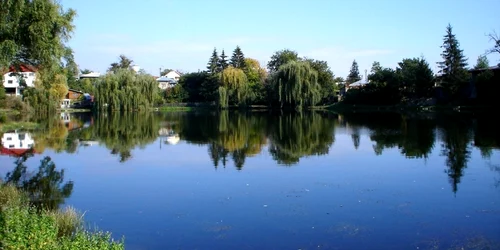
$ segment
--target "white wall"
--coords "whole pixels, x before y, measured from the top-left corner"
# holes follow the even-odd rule
[[[7,72],[9,73],[4,74],[3,79],[4,79],[3,83],[4,87],[9,88],[15,88],[19,87],[19,77],[21,76],[11,76],[11,72]],[[35,76],[35,72],[22,72],[23,77],[28,87],[34,87]]]
[[[159,82],[159,83],[158,87],[163,90],[165,90],[169,88],[171,88],[175,86],[175,84],[171,84],[167,82]]]
[[[12,133],[4,133],[1,141],[4,148],[11,149],[28,149],[32,147],[33,147],[35,142],[30,133],[22,132],[14,132]]]
[[[167,77],[172,79],[179,80],[180,76],[179,74],[174,71],[171,71],[165,75]]]

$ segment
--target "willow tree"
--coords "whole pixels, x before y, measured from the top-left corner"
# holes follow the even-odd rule
[[[318,73],[306,62],[302,62],[292,61],[280,67],[274,78],[275,90],[277,92],[279,101],[281,106],[287,106],[299,109],[308,106],[312,106],[319,102],[321,97],[320,86],[318,83]]]
[[[74,29],[73,20],[77,13],[72,8],[65,11],[58,1],[50,0],[38,0],[22,1],[0,0],[0,66],[7,67],[11,65],[18,66],[21,64],[27,64],[32,66],[45,68],[58,66],[61,60],[67,53],[68,48],[65,44],[69,39]]]
[[[96,83],[96,92],[95,99],[97,110],[120,110],[124,111],[143,110],[152,107],[156,93],[158,90],[157,83],[154,78],[148,75],[137,74],[132,71],[124,69],[120,69],[112,74],[108,74]]]
[[[245,104],[247,99],[248,91],[248,80],[246,75],[244,71],[240,69],[230,66],[223,71],[221,75],[221,85],[222,85],[219,89],[219,105],[222,107],[227,107],[229,103],[233,103],[239,105]]]

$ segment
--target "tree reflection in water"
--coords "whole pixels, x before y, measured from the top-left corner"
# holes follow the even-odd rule
[[[33,154],[32,149],[15,161],[15,167],[13,171],[8,173],[5,178],[5,183],[13,185],[26,192],[32,204],[40,209],[45,209],[54,210],[64,203],[65,199],[71,196],[74,184],[72,181],[64,182],[64,169],[60,170],[56,170],[56,164],[47,156],[43,158],[37,171],[31,172],[27,170],[26,162]]]
[[[386,149],[395,148],[406,158],[428,158],[438,144],[453,191],[456,192],[471,155],[472,147],[477,147],[485,158],[491,157],[493,149],[500,149],[500,134],[498,128],[500,123],[487,114],[411,114],[389,113],[346,113],[340,114],[320,112],[285,113],[281,112],[205,111],[203,112],[145,113],[110,113],[76,118],[76,124],[86,124],[89,119],[93,121],[89,127],[69,126],[56,120],[47,120],[42,130],[34,133],[36,152],[41,153],[46,148],[52,148],[57,152],[75,153],[78,148],[78,141],[95,141],[109,149],[111,154],[118,155],[121,163],[133,157],[132,150],[137,147],[143,147],[154,142],[158,137],[161,130],[172,132],[185,143],[207,146],[207,151],[215,168],[224,167],[231,161],[238,170],[243,169],[248,158],[261,154],[266,146],[269,153],[277,163],[289,166],[296,164],[304,157],[327,154],[335,141],[335,132],[337,128],[345,128],[351,138],[355,149],[368,142],[364,140],[363,134],[370,140],[375,154],[382,155]],[[22,161],[20,167],[12,173],[23,172]],[[44,164],[46,169],[50,169],[50,160]]]

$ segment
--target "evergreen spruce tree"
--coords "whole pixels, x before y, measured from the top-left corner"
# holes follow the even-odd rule
[[[220,56],[219,63],[219,71],[221,72],[228,67],[228,62],[226,58],[228,57],[225,55],[225,51],[223,49],[222,52]]]
[[[230,65],[234,67],[235,68],[243,69],[245,66],[245,58],[243,53],[240,47],[238,45],[235,50],[234,49],[233,54],[230,60]]]
[[[353,83],[362,79],[361,78],[359,71],[359,68],[357,63],[356,60],[354,60],[351,67],[349,75],[347,77],[346,82],[349,84]]]
[[[207,65],[207,69],[208,73],[213,74],[219,72],[219,57],[216,48],[214,48],[212,55]]]
[[[474,69],[488,69],[489,67],[489,62],[488,58],[484,55],[482,55],[478,57],[476,65],[475,64]]]
[[[443,48],[442,56],[443,60],[442,62],[438,62],[441,86],[448,90],[452,95],[457,94],[462,84],[467,83],[469,79],[469,75],[467,69],[467,59],[463,54],[463,50],[460,49],[460,45],[452,30],[452,26],[449,24],[446,29],[446,35],[444,36],[442,48]]]

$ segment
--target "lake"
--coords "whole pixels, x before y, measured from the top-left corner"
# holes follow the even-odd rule
[[[245,112],[198,112],[108,114],[95,116],[84,113],[63,114],[55,119],[44,121],[39,131],[8,131],[1,136],[0,176],[5,180],[21,181],[36,177],[41,186],[39,202],[52,207],[72,206],[84,213],[88,227],[112,232],[114,239],[125,237],[126,249],[459,249],[500,249],[500,123],[494,115],[487,113],[425,114],[371,113],[351,113],[341,114],[321,112],[307,113]]]

